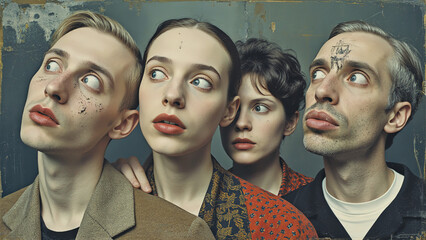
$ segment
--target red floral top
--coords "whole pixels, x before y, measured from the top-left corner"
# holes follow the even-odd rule
[[[313,181],[313,178],[309,177],[306,176],[291,169],[281,157],[280,156],[280,161],[282,168],[282,180],[279,193],[278,192],[278,196],[282,197],[288,193],[309,183]]]
[[[216,239],[310,239],[317,238],[316,232],[309,220],[296,208],[291,204],[285,200],[279,197],[261,189],[223,169],[213,157],[213,173],[212,178],[199,213],[199,217],[205,220],[210,227]],[[153,194],[157,195],[153,170],[153,164],[146,168],[146,173],[153,189]]]

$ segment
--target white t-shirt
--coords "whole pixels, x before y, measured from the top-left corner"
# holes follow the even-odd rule
[[[326,201],[335,215],[343,226],[352,239],[363,239],[380,215],[396,197],[402,187],[404,176],[398,173],[392,169],[395,177],[391,186],[385,194],[375,199],[367,202],[359,203],[350,203],[339,200],[332,196],[326,189],[326,178],[323,179],[322,184],[323,193]]]

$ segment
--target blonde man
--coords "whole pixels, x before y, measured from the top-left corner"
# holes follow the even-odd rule
[[[103,158],[107,146],[112,139],[120,139],[128,136],[138,123],[137,94],[141,76],[141,54],[135,43],[129,34],[119,23],[102,15],[85,11],[75,13],[63,21],[53,37],[50,49],[46,52],[41,66],[31,80],[22,119],[21,136],[24,143],[38,150],[38,162],[39,174],[33,184],[0,200],[0,212],[2,219],[0,226],[0,237],[11,239],[88,239],[137,238],[188,239],[213,238],[207,224],[200,219],[160,199],[136,190]]]

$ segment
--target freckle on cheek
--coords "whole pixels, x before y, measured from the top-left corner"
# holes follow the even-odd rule
[[[80,98],[79,105],[80,103],[80,107],[78,113],[79,114],[85,114],[85,115],[87,114],[86,110],[87,108],[87,104],[85,100],[81,99]]]
[[[95,103],[96,111],[96,112],[100,112],[103,110],[103,106],[100,102],[99,104]]]

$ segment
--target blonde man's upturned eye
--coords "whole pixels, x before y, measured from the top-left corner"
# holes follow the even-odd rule
[[[81,81],[89,87],[97,91],[100,90],[100,85],[101,87],[100,81],[96,76],[92,75],[86,75]]]
[[[46,65],[45,69],[50,72],[58,72],[60,69],[60,67],[58,63],[54,61],[49,61]]]
[[[208,81],[202,78],[197,78],[191,81],[192,86],[193,85],[204,90],[208,90],[212,88],[212,84]]]

